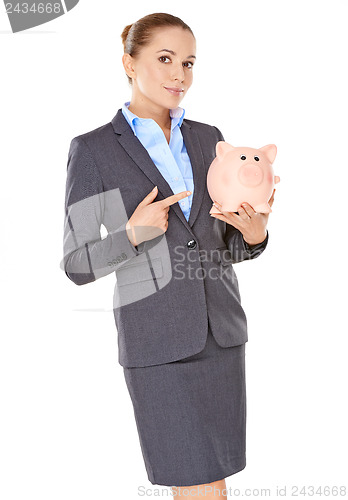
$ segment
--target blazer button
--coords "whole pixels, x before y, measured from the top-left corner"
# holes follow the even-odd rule
[[[196,248],[197,244],[195,240],[193,238],[191,241],[190,239],[187,243],[187,247],[191,249],[192,249]]]

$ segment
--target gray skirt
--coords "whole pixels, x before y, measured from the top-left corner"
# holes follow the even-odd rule
[[[202,351],[189,357],[173,362],[147,367],[123,367],[126,383],[132,402],[141,449],[149,481],[153,484],[169,486],[188,486],[208,483],[222,479],[243,470],[246,465],[246,395],[245,372],[245,344],[224,348],[217,343],[209,327],[206,345]]]

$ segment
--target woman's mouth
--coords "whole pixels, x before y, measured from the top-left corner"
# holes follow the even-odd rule
[[[172,94],[177,96],[182,95],[183,91],[183,89],[178,88],[164,87],[166,90]]]

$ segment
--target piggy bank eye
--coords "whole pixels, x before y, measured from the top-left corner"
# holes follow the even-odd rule
[[[246,160],[246,156],[245,155],[241,155],[240,157],[242,160]]]
[[[255,161],[259,161],[259,157],[258,156],[254,156]]]

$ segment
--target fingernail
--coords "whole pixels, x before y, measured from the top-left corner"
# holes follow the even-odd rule
[[[157,187],[158,186],[155,186],[152,191],[155,191]]]
[[[187,191],[187,195],[190,195],[191,193],[191,191]]]

